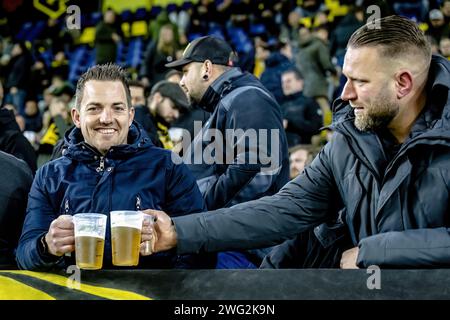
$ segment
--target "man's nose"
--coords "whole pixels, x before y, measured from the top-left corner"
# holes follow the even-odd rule
[[[100,121],[101,123],[105,123],[107,124],[112,122],[112,114],[111,109],[105,107],[100,115]]]
[[[347,80],[341,94],[341,99],[345,101],[354,100],[358,97],[357,96],[353,86],[349,80]]]

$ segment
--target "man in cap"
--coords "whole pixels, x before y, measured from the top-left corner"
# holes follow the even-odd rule
[[[242,72],[239,68],[233,67],[233,49],[220,38],[205,36],[192,41],[188,46],[180,59],[165,65],[180,70],[183,74],[180,84],[187,94],[191,103],[212,114],[202,128],[198,126],[194,140],[187,148],[183,146],[183,160],[193,172],[209,210],[232,206],[236,204],[276,193],[288,180],[289,169],[287,143],[283,127],[280,108],[271,93],[251,74]],[[220,253],[217,268],[251,268],[259,265],[263,253],[259,251],[255,254],[241,253]],[[183,142],[191,140],[183,136]]]
[[[450,35],[450,27],[447,23],[446,25],[444,15],[439,9],[434,9],[429,12],[429,20],[430,22],[429,27],[425,33],[435,39],[438,45],[442,37],[449,37]]]
[[[187,111],[189,107],[188,99],[182,88],[178,84],[164,80],[155,84],[152,89],[147,101],[148,110],[150,111],[149,115],[156,130],[158,137],[165,149],[173,149],[173,142],[170,138],[168,131],[172,123],[180,117],[180,114]]]

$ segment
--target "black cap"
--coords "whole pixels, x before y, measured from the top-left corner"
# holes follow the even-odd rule
[[[196,39],[190,43],[188,45],[184,51],[181,59],[172,62],[165,65],[166,67],[180,69],[185,65],[194,62],[203,62],[206,60],[210,60],[214,64],[226,65],[231,66],[233,65],[231,57],[233,51],[227,42],[219,38],[211,36],[205,36]]]
[[[162,96],[168,98],[174,102],[176,109],[185,109],[189,108],[189,102],[186,94],[183,90],[179,84],[164,80],[156,83],[152,88],[150,95],[152,95],[158,92]]]

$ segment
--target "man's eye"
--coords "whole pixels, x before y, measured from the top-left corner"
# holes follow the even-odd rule
[[[118,107],[115,107],[115,110],[119,112],[125,111],[125,107],[120,106],[116,106]]]

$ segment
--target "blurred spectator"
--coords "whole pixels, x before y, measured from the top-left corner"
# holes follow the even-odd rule
[[[4,108],[0,108],[0,150],[11,154],[20,159],[23,159],[29,166],[33,173],[36,171],[36,155],[34,149],[23,135],[16,121],[14,114],[9,110]],[[3,88],[0,80],[0,106],[2,105],[3,95]]]
[[[23,225],[26,209],[28,194],[33,179],[33,175],[27,164],[11,155],[0,151],[0,170],[2,173],[2,182],[0,185],[0,269],[13,269],[17,268],[15,260],[15,252]]]
[[[190,25],[187,31],[192,34],[202,34],[210,28],[211,23],[216,23],[219,21],[219,17],[217,9],[214,0],[200,0],[197,5],[192,8],[191,13]]]
[[[162,144],[165,149],[173,149],[174,145],[169,134],[169,129],[172,123],[179,118],[181,113],[188,109],[189,105],[188,98],[180,85],[167,81],[160,81],[153,87],[148,99],[148,106],[151,119],[157,131],[157,135]]]
[[[286,133],[289,147],[299,144],[310,144],[312,136],[319,133],[319,130],[322,125],[322,112],[320,107],[314,99],[306,97],[302,94],[303,84],[303,77],[297,69],[289,69],[281,75],[283,93],[285,96],[285,101],[281,106],[283,114],[283,123]]]
[[[437,43],[439,43],[441,38],[444,37],[449,37],[450,35],[450,26],[447,24],[445,24],[444,16],[442,12],[438,9],[434,9],[429,12],[429,21],[430,21],[428,30],[426,31],[426,35],[428,35],[432,37],[436,40]]]
[[[103,19],[96,27],[95,37],[96,64],[102,64],[110,62],[114,63],[116,59],[117,44],[121,41],[121,38],[118,33],[119,33],[115,26],[116,15],[114,11],[110,9],[105,11]]]
[[[279,104],[283,103],[284,97],[281,82],[281,74],[285,71],[293,67],[295,65],[292,61],[292,51],[289,43],[278,42],[269,47],[269,49],[271,52],[265,61],[265,69],[260,78],[261,82],[274,96]]]
[[[299,29],[300,46],[297,58],[297,65],[301,73],[304,77],[304,88],[303,92],[305,96],[313,98],[318,102],[322,110],[324,124],[328,126],[331,122],[331,113],[329,101],[329,84],[327,78],[329,74],[336,74],[337,72],[333,64],[332,64],[328,46],[324,41],[314,36],[308,28],[304,26]]]
[[[162,26],[160,30],[159,35],[156,41],[150,41],[146,50],[140,72],[144,86],[152,87],[155,83],[164,80],[166,73],[170,70],[164,65],[176,59],[176,55],[179,45],[175,37],[172,24],[167,24]]]
[[[10,111],[14,116],[16,122],[19,127],[19,128],[22,133],[25,129],[25,120],[23,116],[19,114],[16,108],[13,104],[9,103],[5,103],[3,107],[5,109]]]
[[[165,76],[165,80],[167,80],[167,81],[179,84],[181,80],[182,76],[182,73],[179,71],[174,69],[168,71]]]
[[[315,156],[318,152],[317,148],[310,144],[304,144],[300,145],[293,146],[290,150],[290,179],[293,179],[303,172],[304,168],[311,163]]]
[[[42,118],[38,108],[37,102],[35,98],[30,98],[26,100],[24,117],[25,121],[25,131],[32,131],[36,133],[38,133],[42,128]]]
[[[58,51],[54,57],[54,59],[51,63],[51,71],[52,75],[57,75],[61,77],[62,79],[66,79],[68,78],[69,70],[69,62],[64,52],[65,51]]]
[[[441,10],[444,16],[445,24],[447,24],[447,26],[450,22],[450,0],[443,0],[441,4]]]
[[[145,130],[149,136],[154,145],[159,147],[163,147],[163,146],[158,136],[156,127],[152,120],[150,113],[147,106],[145,94],[145,89],[142,83],[138,81],[130,81],[129,84],[132,105],[135,110],[134,120],[142,126]]]
[[[298,32],[300,24],[300,20],[301,16],[298,10],[294,10],[289,13],[287,20],[287,23],[283,24],[281,28],[280,38],[289,41],[293,47],[295,54],[297,50],[299,43],[299,37]]]
[[[439,45],[439,50],[442,55],[448,59],[450,59],[450,38],[446,37],[444,38],[442,38]]]
[[[70,127],[72,124],[69,112],[69,108],[66,102],[60,97],[54,97],[51,102],[48,111],[47,111],[49,119],[48,122],[48,127],[44,127],[44,133],[40,141],[38,153],[38,166],[40,167],[49,160],[50,160],[54,149],[59,140],[63,138],[65,133]]]
[[[356,7],[340,20],[330,35],[330,55],[337,57],[338,65],[342,67],[343,63],[343,59],[345,54],[347,43],[352,33],[364,24],[364,9],[361,7]]]
[[[426,35],[426,39],[429,43],[431,47],[432,54],[439,54],[439,44],[436,40],[436,39],[429,35]]]
[[[6,69],[7,75],[5,84],[6,98],[6,103],[13,103],[20,115],[24,114],[25,103],[31,70],[32,62],[32,58],[24,42],[20,42],[14,44],[11,54],[11,58]]]
[[[50,75],[43,59],[38,57],[34,63],[32,67],[31,66],[30,83],[33,85],[28,87],[28,95],[31,96],[36,97],[38,100],[42,98],[43,91],[50,85]]]

